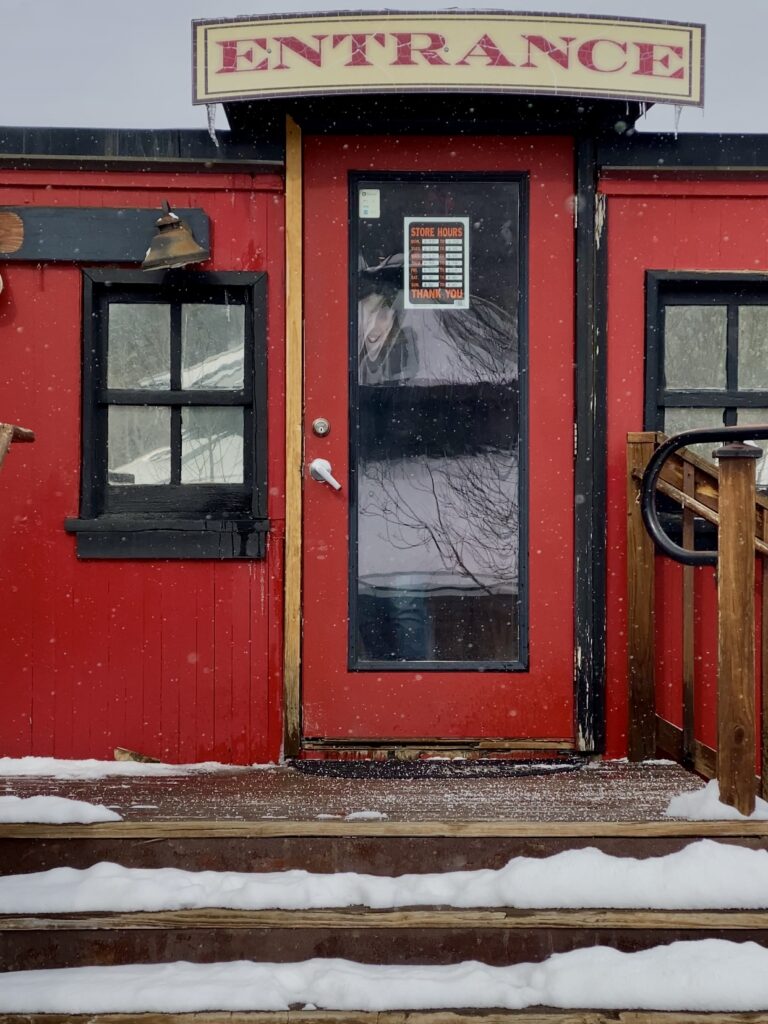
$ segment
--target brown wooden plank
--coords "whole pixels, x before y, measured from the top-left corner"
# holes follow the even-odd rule
[[[695,646],[694,570],[694,566],[684,566],[682,571],[683,579],[682,597],[683,607],[682,611],[683,699],[683,764],[690,765],[693,759],[694,723],[695,665]],[[689,509],[685,509],[683,513],[682,546],[690,551],[694,549],[694,513]],[[683,468],[683,490],[686,495],[693,496],[695,489],[695,467],[686,463]]]
[[[315,1010],[236,1012],[107,1014],[0,1014],[0,1024],[127,1024],[132,1021],[138,1024],[699,1024],[703,1021],[713,1024],[768,1024],[768,1012],[761,1011],[732,1013],[721,1012],[553,1010],[535,1008],[521,1011],[478,1010],[474,1011],[394,1011],[382,1012]]]
[[[718,535],[718,633],[719,655],[718,684],[718,779],[721,800],[744,814],[751,814],[755,805],[755,637],[753,524],[755,496],[755,470],[754,449],[735,444],[720,448],[720,523]],[[736,457],[739,450],[745,451],[744,457]]]
[[[4,255],[16,253],[22,248],[24,241],[24,224],[21,217],[15,212],[7,210],[0,210],[0,254]]]
[[[655,730],[655,646],[654,545],[644,526],[640,504],[640,484],[635,474],[642,474],[655,448],[653,441],[628,442],[627,449],[627,504],[628,652],[629,708],[628,737],[628,752],[631,762],[654,758],[656,745]]]
[[[303,369],[302,186],[302,144],[301,129],[289,115],[286,120],[285,195],[286,324],[286,384],[285,407],[286,485],[284,643],[284,753],[290,757],[299,753],[300,741],[301,558],[302,554]]]
[[[538,1007],[528,1010],[395,1011],[381,1012],[319,1010],[232,1012],[99,1014],[0,1014],[0,1024],[248,1024],[702,1024],[768,1024],[768,1012],[759,1011],[731,1013],[716,1012],[642,1011],[551,1010]]]
[[[761,721],[760,796],[764,799],[768,799],[768,559],[764,556],[761,560],[761,656],[760,660],[761,672]],[[768,542],[768,511],[762,510],[762,538]]]
[[[681,761],[683,757],[683,733],[681,729],[657,716],[656,728],[657,738],[657,752],[659,756],[668,758],[672,760]],[[715,779],[717,772],[717,752],[694,738],[692,745],[692,764],[695,771],[706,779]]]
[[[43,915],[0,915],[0,932],[127,930],[222,929],[498,929],[517,930],[542,929],[717,930],[729,931],[768,930],[768,910],[720,910],[574,909],[522,910],[505,908],[456,909],[428,908],[385,910],[358,908],[339,910],[229,910],[217,908],[153,912]]]
[[[624,1016],[620,1011],[556,1010],[535,1009],[520,1011],[400,1011],[378,1012],[354,1011],[289,1011],[185,1013],[91,1014],[84,1015],[62,1014],[0,1014],[0,1024],[128,1024],[133,1021],[139,1024],[623,1024]],[[768,1013],[679,1015],[635,1012],[626,1024],[694,1024],[703,1019],[715,1024],[768,1024]]]
[[[309,836],[316,837],[471,837],[529,837],[538,838],[561,837],[711,837],[768,837],[768,821],[686,821],[670,819],[662,821],[577,821],[573,822],[511,821],[268,821],[153,821],[118,822],[82,825],[0,824],[0,839],[130,839]]]

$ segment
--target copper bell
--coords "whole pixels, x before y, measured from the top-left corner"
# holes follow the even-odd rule
[[[165,212],[156,222],[156,230],[141,266],[143,270],[155,270],[180,267],[209,259],[210,252],[202,248],[196,241],[188,225],[172,211],[168,202],[164,200],[163,207]]]

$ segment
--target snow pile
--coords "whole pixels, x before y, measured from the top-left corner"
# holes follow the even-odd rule
[[[719,798],[719,785],[714,779],[701,789],[680,794],[672,798],[665,812],[665,816],[697,821],[714,820],[768,820],[768,802],[757,797],[755,810],[751,816],[744,816],[735,808],[721,802]]]
[[[677,943],[630,954],[599,946],[554,955],[541,963],[496,967],[476,962],[436,966],[391,966],[365,965],[338,959],[315,959],[300,963],[180,963],[19,971],[0,974],[0,1013],[111,1013],[235,1011],[283,1011],[308,1004],[323,1009],[373,1011],[455,1008],[499,1008],[515,1010],[540,1005],[567,1008],[620,1009],[624,1008],[693,1011],[751,1011],[768,1009],[768,951],[753,942],[739,943],[712,939]]]
[[[131,761],[67,760],[53,758],[28,756],[20,758],[0,757],[0,777],[24,777],[28,776],[47,777],[59,779],[98,779],[110,776],[176,776],[227,770],[238,770],[233,766],[224,765],[217,762],[204,762],[184,765]]]
[[[545,858],[515,858],[501,869],[401,875],[392,877],[353,873],[313,874],[302,870],[250,873],[130,868],[104,862],[83,870],[66,867],[0,878],[0,913],[67,913],[97,911],[159,911],[213,907],[248,910],[274,909],[295,910],[362,906],[378,909],[420,906],[546,908],[749,909],[768,908],[768,852],[702,840],[662,857],[640,859],[611,856],[593,848],[567,851]]]
[[[122,820],[121,816],[103,805],[96,805],[82,801],[52,796],[37,796],[22,798],[12,796],[0,796],[0,823],[41,823],[58,824],[81,823],[86,824]]]

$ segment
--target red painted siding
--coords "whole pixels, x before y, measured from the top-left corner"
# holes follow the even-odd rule
[[[601,242],[608,250],[608,523],[608,619],[608,754],[615,757],[626,753],[626,524],[625,457],[627,432],[642,430],[645,335],[645,271],[768,272],[768,181],[695,181],[636,179],[620,176],[606,179],[601,187],[607,198],[607,232]],[[680,725],[681,680],[681,569],[664,563],[657,574],[657,711]],[[712,570],[696,570],[696,702],[697,738],[715,746],[717,635],[714,577]]]
[[[5,171],[0,176],[0,205],[158,207],[167,198],[175,208],[203,207],[211,220],[213,260],[204,269],[267,271],[269,320],[269,514],[273,525],[264,562],[89,562],[76,559],[74,538],[64,533],[64,518],[77,515],[79,506],[81,339],[81,274],[77,265],[3,264],[5,289],[0,299],[0,419],[34,428],[37,443],[12,447],[0,476],[0,582],[2,586],[0,755],[46,755],[109,758],[118,744],[176,763],[211,759],[238,764],[277,758],[280,748],[279,680],[281,675],[283,491],[283,302],[282,183],[277,177],[240,174],[190,174]]]

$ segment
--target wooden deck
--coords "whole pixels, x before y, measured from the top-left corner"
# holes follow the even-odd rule
[[[550,772],[521,777],[382,779],[317,777],[289,767],[231,768],[188,775],[156,777],[113,776],[92,780],[0,776],[0,794],[61,796],[105,805],[119,813],[126,822],[258,822],[368,826],[360,830],[379,832],[381,825],[403,823],[530,823],[669,822],[664,813],[671,796],[703,786],[702,779],[671,763],[594,762],[562,772]]]

